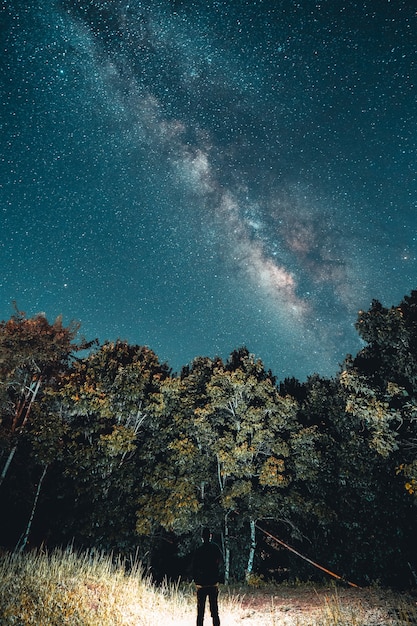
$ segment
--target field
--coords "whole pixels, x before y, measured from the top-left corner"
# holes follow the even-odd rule
[[[77,555],[70,551],[56,551],[50,554],[38,552],[15,556],[3,555],[0,560],[0,626],[193,626],[195,622],[194,587],[189,583],[165,584],[155,587],[138,564],[130,563],[127,571],[107,557],[89,552]],[[417,624],[417,605],[412,595],[396,593],[376,587],[357,589],[332,585],[324,586],[295,584],[266,586],[256,589],[245,586],[221,587],[220,606],[221,626],[409,626]],[[205,623],[211,625],[211,618],[207,611]]]

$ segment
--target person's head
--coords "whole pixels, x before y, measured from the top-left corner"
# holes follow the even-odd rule
[[[210,541],[212,536],[210,531],[209,528],[204,528],[202,532],[202,538],[205,544],[206,543]]]

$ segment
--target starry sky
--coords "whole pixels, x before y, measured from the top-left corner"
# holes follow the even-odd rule
[[[87,339],[112,340],[119,338],[150,347],[176,371],[199,355],[227,357],[232,350],[245,344],[281,380],[289,375],[304,379],[314,372],[333,377],[347,353],[355,353],[362,347],[354,325],[359,309],[368,309],[374,297],[390,307],[417,286],[417,4],[409,0],[236,0],[37,0],[2,0],[0,19],[0,214],[0,318],[10,318],[13,299],[29,316],[43,311],[51,321],[61,313],[65,323],[77,319]]]

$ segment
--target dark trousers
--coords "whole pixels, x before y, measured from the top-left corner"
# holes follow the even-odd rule
[[[205,586],[197,589],[197,626],[203,626],[206,598],[208,597],[209,600],[210,610],[213,622],[213,626],[220,626],[220,622],[218,610],[218,597],[219,591],[217,586]]]

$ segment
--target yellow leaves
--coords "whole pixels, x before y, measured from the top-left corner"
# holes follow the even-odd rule
[[[205,422],[208,422],[208,420],[211,414],[211,412],[210,408],[206,407],[196,407],[193,411],[193,413],[194,421],[200,425],[203,426]]]
[[[347,399],[345,410],[353,415],[370,429],[370,444],[381,456],[386,457],[393,451],[398,449],[397,437],[399,433],[391,427],[393,422],[402,423],[403,419],[399,410],[392,408],[390,402],[395,397],[407,395],[405,389],[392,382],[387,383],[386,392],[377,394],[375,390],[371,388],[365,379],[352,370],[342,372],[340,379],[341,384],[351,392]]]
[[[343,370],[340,375],[339,380],[342,386],[357,395],[361,394],[367,397],[371,397],[375,396],[374,390],[369,387],[365,378],[357,374],[356,370]]]
[[[109,408],[109,398],[99,387],[92,384],[85,384],[75,389],[73,393],[71,393],[72,389],[67,389],[70,393],[69,399],[79,406],[74,407],[75,410],[82,411],[90,414],[96,411],[103,411],[104,408]]]
[[[408,396],[408,394],[404,387],[401,387],[397,384],[393,382],[389,381],[387,384],[387,391],[388,395],[392,397],[399,396]]]
[[[193,484],[185,477],[176,479],[171,477],[166,477],[161,483],[158,490],[152,494],[151,498],[146,494],[142,495],[138,501],[138,508],[136,529],[139,534],[147,535],[151,534],[153,527],[159,525],[168,530],[172,530],[181,532],[189,527],[190,519],[196,515],[201,507],[197,497],[197,493]]]
[[[249,495],[252,491],[252,486],[251,481],[247,480],[237,480],[226,490],[222,494],[221,500],[224,508],[230,510],[238,508],[238,503],[239,499],[243,498]]]
[[[396,474],[402,474],[408,479],[404,486],[405,490],[411,495],[417,496],[417,460],[415,460],[409,464],[400,464],[396,469]]]
[[[188,464],[194,460],[198,451],[196,447],[190,439],[186,437],[174,440],[168,445],[168,449],[169,449],[176,453],[176,461],[179,465]]]
[[[389,407],[389,403],[384,401],[379,400],[374,397],[365,398],[360,396],[353,396],[353,395],[348,398],[346,405],[346,412],[351,413],[363,420],[370,421],[368,422],[387,420],[392,419],[393,415]]]
[[[229,446],[225,446],[225,441],[223,440],[217,454],[218,461],[220,465],[220,474],[226,477],[230,476],[237,477],[252,477],[256,472],[254,464],[256,449],[245,442],[238,446],[235,441],[229,441]]]
[[[128,429],[123,426],[115,426],[110,434],[102,435],[100,437],[100,446],[108,456],[113,457],[135,450],[135,436],[132,430]]]
[[[259,483],[264,486],[271,486],[284,487],[288,484],[288,480],[284,474],[285,468],[285,464],[283,459],[278,459],[272,456],[265,461],[262,467],[259,478]]]
[[[417,491],[417,480],[413,479],[409,482],[405,483],[405,488],[408,492],[410,495],[414,495]]]
[[[178,509],[184,509],[189,514],[194,514],[200,509],[200,504],[197,499],[195,490],[192,484],[185,480],[176,481],[175,489],[171,491],[166,501],[166,507],[173,512],[175,512],[175,516],[178,517]],[[174,522],[171,526],[175,526]]]

